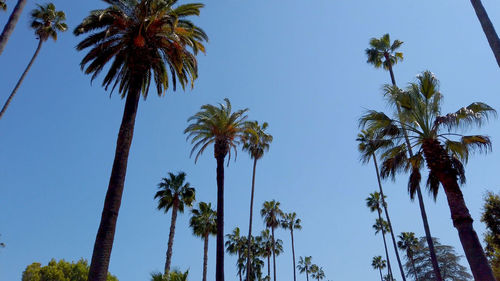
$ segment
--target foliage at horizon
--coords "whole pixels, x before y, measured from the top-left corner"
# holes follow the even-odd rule
[[[22,274],[22,281],[87,281],[89,269],[89,263],[83,258],[76,262],[68,262],[63,259],[58,261],[52,259],[46,266],[42,266],[38,261],[28,265]],[[105,281],[118,281],[118,277],[111,275],[108,271],[108,275]]]

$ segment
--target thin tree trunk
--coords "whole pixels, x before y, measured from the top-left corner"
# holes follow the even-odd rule
[[[424,154],[428,168],[436,175],[443,187],[446,195],[454,227],[457,229],[461,243],[472,273],[476,281],[496,281],[481,244],[473,227],[473,220],[470,214],[457,181],[457,173],[452,167],[450,158],[445,150],[437,140],[426,140],[422,145]]]
[[[269,281],[271,277],[270,274],[271,270],[270,272],[270,259],[271,253],[269,252],[267,257],[268,261],[268,273]]]
[[[272,280],[276,281],[276,268],[275,251],[276,247],[275,246],[275,242],[274,227],[272,227],[272,240],[273,252],[272,250],[273,258],[273,273],[274,279]]]
[[[23,9],[27,2],[27,0],[18,0],[18,1],[3,30],[1,35],[0,36],[0,55],[1,55],[18,21]]]
[[[248,281],[251,279],[249,279],[251,272],[251,250],[250,252],[251,246],[251,235],[252,231],[253,211],[254,196],[255,188],[255,180],[256,170],[257,158],[254,158],[253,169],[252,182],[251,193],[250,208],[249,225],[249,229],[247,249],[248,249],[247,254],[247,267],[246,280]]]
[[[306,280],[309,281],[308,274],[309,270],[306,266]]]
[[[88,281],[104,281],[106,280],[113,243],[117,220],[122,198],[127,167],[128,158],[133,136],[135,121],[140,95],[140,91],[138,87],[137,90],[130,90],[127,96],[121,126],[118,135],[116,150],[112,170],[100,223],[95,242],[89,273]]]
[[[389,274],[392,279],[393,277],[392,270],[390,262],[390,258],[388,252],[388,250],[385,237],[385,231],[382,226],[381,228],[384,245],[386,256],[387,263],[388,267],[388,274]],[[379,220],[382,222],[381,212],[379,208],[378,213]]]
[[[167,277],[168,275],[170,270],[171,260],[173,248],[173,244],[175,232],[175,228],[176,222],[179,203],[178,198],[174,198],[174,200],[172,208],[172,213],[170,229],[168,243],[166,255],[165,269],[164,273]]]
[[[375,154],[374,153],[372,154],[376,172],[377,178],[383,206],[389,227],[392,240],[394,249],[395,251],[397,260],[402,278],[403,281],[406,281],[405,275],[398,251],[397,244],[395,239],[391,221],[390,219],[388,210],[387,205],[385,201],[383,190],[381,182],[379,170]]]
[[[488,15],[485,9],[480,0],[470,0],[472,5],[478,18],[484,33],[485,34],[491,49],[493,52],[497,62],[500,68],[500,40],[491,21],[490,20]]]
[[[32,66],[40,51],[43,43],[43,40],[40,39],[38,45],[34,54],[32,58],[28,64],[14,88],[4,105],[1,111],[0,112],[0,119],[2,118],[6,111],[8,107],[21,85],[27,74]]]
[[[291,235],[292,249],[293,265],[294,281],[296,281],[296,269],[295,258],[294,243],[293,228],[291,230]]]
[[[383,279],[382,270],[383,269],[379,268],[379,272],[381,280],[381,281],[385,281]]]
[[[239,281],[242,281],[242,277],[241,268],[240,264],[239,264],[241,260],[241,253],[242,252],[238,251],[238,271]]]
[[[224,281],[224,162],[225,154],[218,153],[216,158],[217,162],[217,229],[216,262],[216,281]]]
[[[207,273],[208,255],[208,248],[209,234],[207,233],[204,238],[204,249],[203,266],[203,277],[202,281],[207,281]]]
[[[415,277],[415,281],[419,281],[418,274],[416,270],[414,261],[412,253],[409,251],[407,251],[407,255],[410,260],[414,273]]]
[[[419,206],[424,227],[424,229],[429,250],[434,273],[437,281],[443,281],[440,270],[434,246],[426,212],[420,185],[418,185],[416,189]],[[410,159],[414,156],[408,136],[406,129],[403,126],[403,132],[405,139],[406,144],[408,148],[408,152]],[[392,66],[389,59],[389,71],[391,79],[393,86],[397,87]],[[401,113],[401,108],[398,102],[396,105],[399,121]],[[385,54],[386,61],[389,58],[388,54]]]

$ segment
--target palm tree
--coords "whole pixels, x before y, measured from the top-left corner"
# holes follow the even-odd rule
[[[238,110],[232,113],[232,107],[230,101],[226,97],[225,103],[217,106],[207,104],[202,106],[199,112],[188,119],[188,122],[193,122],[184,130],[193,145],[191,155],[197,150],[195,162],[208,146],[214,144],[214,156],[217,162],[217,223],[216,276],[216,281],[224,281],[224,164],[225,158],[229,153],[228,165],[231,157],[231,149],[233,149],[235,154],[237,153],[236,147],[240,142],[244,132],[247,118],[246,113],[249,109]]]
[[[293,230],[295,229],[299,230],[302,229],[301,222],[301,220],[297,218],[297,214],[295,212],[291,213],[284,214],[281,223],[282,228],[289,230],[290,230],[291,236],[292,249],[293,265],[294,281],[296,281],[296,272],[295,267],[296,269],[295,258],[294,241]]]
[[[241,258],[241,262],[240,263],[244,265],[243,270],[247,275],[246,281],[256,281],[262,279],[262,268],[264,265],[264,261],[260,258],[265,256],[265,244],[264,244],[261,236],[256,236],[258,237],[251,236],[250,248],[248,248],[248,244],[244,245],[243,254]],[[248,251],[250,251],[251,260],[250,261],[251,274],[249,276],[247,271],[249,266],[244,263],[248,262]]]
[[[274,281],[276,281],[276,263],[275,242],[275,230],[280,224],[279,218],[283,216],[283,212],[280,209],[280,202],[273,200],[264,202],[261,211],[261,215],[264,220],[266,227],[271,229],[272,238],[273,246],[273,271]]]
[[[31,13],[31,28],[34,29],[35,33],[38,38],[38,45],[34,54],[11,93],[0,112],[0,119],[1,119],[18,90],[38,55],[42,47],[43,43],[47,41],[49,37],[56,41],[57,39],[57,32],[59,31],[63,32],[67,30],[68,26],[64,22],[66,19],[64,11],[56,11],[55,5],[51,3],[43,5],[38,5],[38,8],[33,10]]]
[[[311,256],[306,256],[304,257],[299,257],[299,261],[297,267],[300,273],[306,273],[306,280],[309,281],[308,277],[310,272],[311,272],[312,258]]]
[[[383,257],[379,256],[374,256],[372,260],[372,267],[377,270],[378,268],[379,272],[381,281],[384,281],[383,278],[382,270],[386,267],[386,261],[381,258]]]
[[[178,82],[184,87],[188,82],[192,88],[197,77],[197,61],[195,56],[199,51],[204,52],[203,42],[209,40],[203,30],[192,23],[188,18],[199,14],[203,4],[187,4],[173,7],[177,1],[148,0],[132,1],[104,0],[110,5],[106,8],[92,11],[74,31],[75,35],[89,34],[75,47],[80,51],[90,48],[89,52],[80,63],[86,74],[92,74],[92,80],[96,78],[108,63],[113,60],[103,81],[103,85],[106,89],[111,85],[113,89],[117,86],[122,98],[126,98],[123,116],[118,136],[114,160],[100,224],[97,234],[89,274],[89,281],[103,281],[106,277],[123,190],[130,147],[132,142],[136,115],[140,96],[147,97],[153,77],[158,95],[162,96],[168,87],[171,78],[174,90]]]
[[[390,230],[387,222],[380,217],[379,217],[372,226],[375,231],[375,234],[382,233],[387,262],[388,266],[388,275],[393,276],[391,265],[390,263],[388,251],[385,237],[385,233],[388,233]]]
[[[245,132],[243,136],[243,150],[248,151],[251,157],[254,161],[253,166],[252,182],[251,195],[250,205],[249,226],[249,232],[247,240],[249,244],[246,247],[250,247],[252,232],[253,212],[253,208],[255,185],[255,178],[257,161],[263,157],[264,153],[268,151],[271,143],[273,139],[272,135],[265,132],[268,126],[268,122],[265,122],[261,125],[259,125],[258,121],[248,122],[248,123],[245,129]],[[247,259],[247,263],[246,278],[248,281],[251,274],[250,252],[248,252]]]
[[[183,272],[177,270],[173,270],[167,275],[157,272],[151,274],[151,281],[187,281],[188,279],[189,270],[183,273]]]
[[[383,207],[388,224],[393,244],[394,249],[398,263],[402,276],[406,276],[405,275],[397,247],[393,229],[388,210],[386,201],[385,200],[386,196],[384,194],[381,181],[379,170],[377,162],[376,152],[381,148],[387,147],[391,145],[393,141],[382,139],[377,139],[373,136],[373,132],[362,130],[358,136],[357,141],[359,142],[358,149],[361,155],[361,161],[366,165],[372,158],[374,164],[380,193],[376,193],[377,199],[380,199],[380,202],[370,202],[376,205],[369,206],[372,212],[377,210],[380,219],[381,217],[381,207]],[[389,259],[387,255],[387,260],[389,265],[389,269],[391,269]]]
[[[7,6],[5,2],[6,1],[0,0],[0,10],[6,11],[7,7]]]
[[[280,239],[273,240],[270,232],[269,229],[266,229],[261,232],[260,239],[261,239],[262,255],[265,258],[267,258],[268,268],[268,281],[270,280],[270,271],[270,258],[273,254],[278,255],[283,251],[283,241]]]
[[[467,259],[475,280],[494,281],[494,277],[474,228],[472,220],[458,183],[465,183],[465,174],[463,162],[467,162],[469,155],[476,150],[486,152],[491,149],[491,142],[487,136],[476,135],[466,136],[459,133],[475,124],[479,126],[492,115],[496,115],[496,111],[486,104],[478,102],[462,108],[455,112],[442,116],[440,110],[442,98],[436,78],[431,72],[427,71],[418,76],[418,83],[412,83],[406,91],[393,96],[395,102],[401,104],[401,119],[407,122],[402,122],[390,118],[382,112],[369,111],[361,119],[361,123],[372,129],[378,126],[379,135],[385,135],[397,141],[398,145],[388,150],[385,154],[389,156],[407,152],[405,137],[402,131],[408,132],[408,138],[412,140],[411,145],[407,148],[414,148],[417,152],[412,158],[392,163],[393,171],[404,170],[404,166],[411,171],[410,180],[408,186],[410,193],[414,194],[421,178],[420,170],[426,162],[429,174],[427,183],[430,191],[436,197],[441,183],[446,194],[454,226],[457,230]],[[412,163],[409,168],[407,163]],[[386,131],[390,128],[391,132]]]
[[[208,252],[208,243],[210,235],[216,235],[217,231],[217,220],[216,211],[213,210],[210,203],[200,202],[198,205],[198,209],[191,209],[192,216],[190,220],[190,226],[192,229],[195,236],[201,237],[204,241],[203,271],[203,281],[207,281],[207,274]]]
[[[16,5],[5,26],[1,34],[0,35],[0,55],[1,55],[18,21],[23,9],[27,2],[27,0],[18,0]]]
[[[402,232],[398,237],[399,239],[398,244],[398,248],[406,252],[407,257],[411,264],[415,275],[415,281],[419,281],[418,274],[415,268],[415,262],[414,264],[413,254],[414,250],[418,247],[419,243],[417,238],[415,237],[415,233],[411,232]]]
[[[385,87],[388,93],[391,94],[399,92],[394,75],[393,68],[394,64],[395,64],[403,59],[403,54],[397,51],[404,42],[395,39],[391,44],[390,35],[386,34],[379,38],[372,38],[370,41],[370,48],[365,50],[368,58],[367,62],[373,65],[377,68],[383,66],[385,70],[389,71],[390,77],[391,77],[392,87],[388,86]],[[443,281],[440,271],[434,247],[424,203],[420,186],[416,186],[416,191],[420,210],[425,232],[426,238],[429,248],[434,273],[436,277],[436,281]],[[411,147],[409,137],[408,139],[406,130],[403,130],[406,144]],[[411,148],[407,151],[410,158],[413,157],[413,152]],[[397,112],[400,113],[401,111],[400,105],[396,103]],[[398,264],[400,267],[400,271],[403,272],[401,263],[398,257]],[[403,122],[405,121],[399,120],[399,121]]]
[[[165,271],[164,270],[165,275],[168,275],[170,269],[173,245],[177,215],[177,212],[184,213],[185,206],[188,207],[192,207],[192,204],[195,199],[195,189],[191,187],[189,182],[185,182],[186,175],[184,172],[180,172],[176,175],[172,173],[168,173],[168,178],[163,178],[161,182],[158,184],[159,192],[158,190],[153,198],[158,199],[158,210],[163,210],[166,214],[170,209],[172,210],[171,223],[168,242],[168,246],[166,254]]]
[[[471,3],[474,9],[483,30],[484,34],[485,34],[491,49],[493,52],[496,59],[498,65],[500,66],[500,40],[491,21],[490,20],[485,8],[484,7],[481,2],[481,0],[471,0]]]
[[[375,225],[372,226],[376,231],[377,235],[380,231],[382,234],[388,267],[388,271],[392,276],[392,270],[389,257],[388,250],[385,238],[385,234],[391,231],[390,227],[388,222],[384,221],[381,215],[382,211],[380,206],[385,205],[385,200],[380,193],[376,192],[370,194],[366,199],[366,204],[368,208],[369,208],[371,212],[377,212],[378,218]]]
[[[324,279],[325,275],[322,267],[320,267],[315,264],[314,263],[311,267],[311,273],[312,278],[317,279],[317,281]]]
[[[240,228],[236,227],[231,234],[226,234],[227,240],[225,243],[226,250],[229,254],[233,255],[237,255],[238,276],[239,276],[240,281],[242,281],[242,271],[243,269],[241,265],[243,264],[242,261],[242,254],[247,241],[246,241],[245,237],[240,236]]]

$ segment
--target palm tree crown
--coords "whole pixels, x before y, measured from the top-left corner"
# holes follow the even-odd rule
[[[4,0],[1,0],[0,3],[0,10],[6,11],[7,7],[7,6]]]
[[[253,159],[259,159],[269,150],[270,144],[273,140],[273,136],[265,132],[268,126],[268,122],[265,122],[261,125],[259,125],[258,121],[247,122],[247,123],[243,137],[243,150],[248,151],[250,155]]]
[[[375,269],[384,269],[386,266],[386,261],[380,256],[375,256],[377,257],[373,257],[372,263],[372,267]]]
[[[381,212],[382,205],[384,201],[382,200],[381,195],[379,192],[374,192],[369,194],[371,195],[367,198],[366,199],[366,204],[372,213],[373,212],[378,211],[376,212]],[[387,196],[384,196],[384,200],[386,197]]]
[[[300,273],[310,273],[310,269],[312,264],[312,257],[310,256],[301,257],[303,256],[299,257],[299,261],[297,267]]]
[[[211,203],[200,202],[198,205],[198,209],[195,208],[191,210],[192,216],[190,219],[189,223],[194,235],[201,237],[205,237],[207,235],[215,235],[217,230],[217,225],[216,212],[212,208]]]
[[[376,68],[383,67],[388,70],[395,64],[401,60],[403,60],[403,53],[395,51],[404,43],[402,41],[396,40],[391,43],[390,36],[389,34],[385,34],[380,38],[373,38],[369,40],[370,48],[367,48],[365,51],[368,57],[367,62],[374,65]]]
[[[283,213],[281,209],[280,208],[280,202],[278,202],[274,200],[270,201],[263,202],[263,206],[261,210],[261,216],[262,216],[267,227],[271,228],[275,228],[279,226],[280,224],[280,219],[283,215]]]
[[[398,248],[399,248],[404,251],[411,252],[415,250],[418,245],[419,245],[418,240],[415,236],[415,233],[411,232],[403,232],[399,235],[398,236],[399,240],[397,244],[398,244]]]
[[[63,11],[56,11],[55,5],[53,3],[49,3],[44,5],[37,5],[38,9],[33,10],[31,13],[31,21],[30,25],[35,31],[35,33],[41,41],[46,41],[49,37],[56,41],[57,37],[58,31],[66,31],[68,27],[66,23],[63,22],[67,19]]]
[[[191,207],[195,199],[195,189],[191,187],[189,182],[185,182],[186,175],[184,172],[180,172],[176,175],[170,172],[168,178],[163,178],[161,182],[158,185],[159,191],[156,193],[154,198],[158,200],[158,210],[164,210],[166,214],[177,202],[178,211],[183,214],[185,206]]]
[[[282,228],[290,230],[296,229],[300,230],[301,228],[302,230],[301,221],[298,217],[297,219],[297,214],[294,212],[290,213],[283,214],[283,218],[281,221],[281,226]]]

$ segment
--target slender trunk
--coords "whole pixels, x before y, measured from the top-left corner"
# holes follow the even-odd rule
[[[0,119],[2,118],[4,114],[15,95],[26,76],[33,64],[41,49],[43,42],[44,41],[40,39],[36,50],[32,58],[28,64],[14,88],[4,105],[1,111],[0,112]]]
[[[276,250],[275,243],[275,237],[274,232],[275,228],[273,226],[272,229],[272,242],[273,250],[272,248],[273,260],[273,275],[274,279],[272,280],[276,281],[276,271],[275,248]]]
[[[164,273],[167,277],[168,275],[170,270],[171,260],[173,248],[173,244],[175,232],[175,228],[179,204],[179,200],[178,198],[174,198],[174,200],[172,208],[172,213],[170,229],[168,243],[166,255],[165,269]]]
[[[241,267],[239,263],[241,262],[241,253],[239,250],[238,255],[238,271],[239,281],[242,281],[242,278]]]
[[[89,273],[88,281],[106,281],[107,275],[118,215],[121,203],[127,167],[128,157],[133,137],[135,121],[140,95],[140,88],[128,92],[127,96],[121,126],[118,135],[116,150],[112,170],[100,223],[95,242]]]
[[[270,272],[270,259],[271,253],[269,252],[267,256],[268,264],[268,278],[270,281],[271,276],[270,275],[271,270]]]
[[[472,5],[478,18],[484,33],[485,34],[491,49],[493,52],[496,59],[498,65],[500,66],[500,40],[491,21],[490,20],[488,15],[485,9],[480,0],[471,0]]]
[[[306,266],[306,280],[309,281],[308,274],[309,270]]]
[[[413,256],[411,252],[412,251],[407,251],[407,255],[411,263],[413,271],[414,271],[415,279],[415,281],[419,281],[418,274],[416,270],[414,261]]]
[[[18,1],[12,13],[9,18],[7,23],[4,28],[1,35],[0,36],[0,55],[1,55],[6,45],[9,38],[13,31],[18,21],[23,9],[27,2],[27,0],[18,0]]]
[[[294,281],[296,281],[296,269],[295,258],[294,243],[293,228],[291,230],[291,235],[292,249],[293,265],[293,271],[294,277]]]
[[[373,152],[373,159],[375,167],[377,178],[383,206],[389,227],[392,240],[394,249],[395,251],[397,260],[402,278],[403,281],[406,281],[405,275],[401,261],[398,250],[391,221],[390,219],[388,210],[387,205],[385,201],[383,190],[381,182],[379,170],[375,154]]]
[[[379,272],[381,280],[381,281],[385,281],[383,279],[382,270],[383,269],[379,268]]]
[[[224,163],[225,153],[218,153],[216,157],[217,163],[217,229],[216,262],[216,281],[224,281]],[[216,147],[216,151],[218,150]]]
[[[388,268],[388,274],[389,274],[392,279],[393,277],[392,270],[390,262],[390,258],[388,252],[388,250],[385,237],[385,231],[382,225],[382,230],[381,228],[383,240],[385,251]],[[379,221],[382,221],[381,212],[379,208],[378,213]]]
[[[433,139],[424,141],[422,147],[428,168],[436,175],[444,189],[450,210],[454,227],[457,229],[461,243],[474,278],[477,281],[496,281],[477,235],[473,227],[473,220],[470,214],[457,181],[457,174],[451,163],[451,159],[445,150],[438,141]]]
[[[434,246],[426,212],[422,194],[419,184],[416,189],[419,206],[424,227],[424,229],[429,250],[434,273],[437,281],[443,281],[440,270]],[[403,126],[403,132],[405,139],[406,144],[408,148],[408,152],[410,159],[414,156],[408,136],[406,129]],[[392,85],[397,87],[394,75],[393,69],[391,63],[389,63],[389,72],[391,77]],[[396,105],[398,116],[401,116],[401,108],[398,102]],[[389,58],[387,53],[385,55],[386,60]],[[404,125],[404,122],[401,123]]]
[[[254,158],[253,169],[252,182],[251,193],[250,208],[249,225],[248,242],[247,247],[248,251],[247,252],[247,267],[246,280],[248,281],[250,280],[251,268],[251,250],[250,252],[251,246],[251,235],[252,231],[253,211],[254,196],[255,186],[255,180],[256,170],[257,158]]]
[[[204,249],[203,266],[203,277],[202,281],[207,281],[207,273],[208,255],[208,247],[209,235],[210,234],[206,233],[204,239]]]

